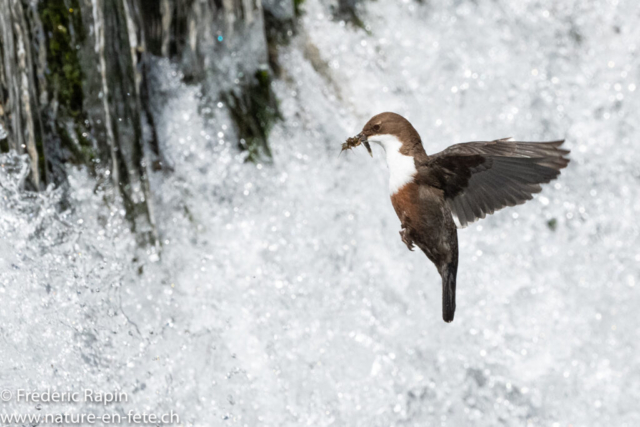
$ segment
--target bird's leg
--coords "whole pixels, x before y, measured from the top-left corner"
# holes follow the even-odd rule
[[[413,249],[413,240],[410,235],[409,237],[409,232],[410,231],[405,228],[403,228],[400,232],[400,237],[409,250],[412,251]]]
[[[413,251],[414,242],[411,236],[411,228],[408,226],[407,221],[406,213],[402,211],[401,221],[401,225],[402,229],[399,232],[402,240],[406,245],[410,251]]]
[[[414,243],[409,234],[409,232],[407,229],[403,228],[399,233],[403,242],[405,243],[410,251],[411,251],[415,250],[413,249]]]
[[[402,240],[407,246],[410,251],[413,251],[414,242],[410,235],[411,234],[410,229],[408,229],[403,226],[403,227],[399,232],[400,235]]]

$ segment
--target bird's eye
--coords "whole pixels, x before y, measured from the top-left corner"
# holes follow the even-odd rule
[[[380,125],[376,125],[378,124],[374,125],[372,129],[374,130],[372,131],[376,131],[376,132],[380,130]]]

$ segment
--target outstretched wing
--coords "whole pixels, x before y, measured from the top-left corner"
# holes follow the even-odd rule
[[[424,162],[418,166],[417,180],[419,184],[426,184],[442,189],[447,203],[463,227],[472,222],[506,206],[515,206],[533,198],[532,194],[540,192],[542,183],[547,183],[556,178],[569,161],[565,156],[570,151],[559,148],[564,140],[540,143],[532,142],[516,142],[506,138],[488,142],[472,142],[453,145],[441,152],[431,156]]]

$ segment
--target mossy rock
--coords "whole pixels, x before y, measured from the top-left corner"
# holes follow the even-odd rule
[[[96,155],[94,148],[90,141],[85,137],[89,132],[85,124],[86,115],[84,110],[83,73],[78,54],[77,46],[85,41],[85,32],[83,26],[80,6],[78,0],[49,0],[38,5],[46,42],[47,66],[46,77],[50,98],[55,98],[58,104],[55,130],[62,146],[70,157],[65,160],[78,164],[93,165],[91,161]],[[44,156],[41,156],[40,166],[45,169]],[[42,141],[40,141],[39,152],[43,153]]]
[[[240,86],[238,90],[229,91],[222,96],[229,108],[238,132],[240,150],[248,152],[247,160],[255,162],[261,159],[271,159],[271,153],[268,143],[268,135],[276,120],[281,118],[277,101],[271,87],[271,76],[268,70],[262,69],[257,71],[251,80]]]
[[[79,6],[77,0],[49,0],[39,4],[39,11],[47,44],[47,59],[48,71],[46,75],[50,88],[56,92],[59,104],[65,108],[68,114],[75,117],[81,114],[83,109],[82,72],[77,52],[76,45],[83,41],[84,36]]]

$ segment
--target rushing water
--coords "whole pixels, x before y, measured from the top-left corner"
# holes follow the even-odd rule
[[[274,83],[283,118],[269,136],[275,159],[258,165],[244,163],[225,105],[202,96],[200,86],[182,84],[177,69],[163,61],[155,65],[152,99],[159,139],[169,167],[151,176],[154,209],[162,243],[162,253],[136,248],[120,207],[107,204],[86,172],[70,168],[70,210],[55,211],[61,192],[53,187],[37,195],[19,190],[28,171],[26,159],[7,153],[0,158],[0,349],[2,385],[11,389],[124,390],[129,400],[104,407],[81,403],[43,405],[15,402],[3,403],[2,412],[178,412],[184,425],[347,426],[433,425],[632,426],[640,424],[639,324],[640,240],[637,218],[640,213],[640,115],[637,7],[633,2],[424,2],[380,0],[368,3],[362,13],[367,31],[331,20],[329,6],[307,0],[298,35],[279,53],[284,75]],[[440,276],[422,253],[407,251],[398,235],[399,223],[388,200],[387,173],[381,151],[374,149],[373,161],[361,147],[338,157],[340,142],[357,132],[370,116],[387,109],[407,116],[421,133],[428,154],[456,142],[512,136],[525,141],[566,138],[572,161],[560,177],[528,204],[499,212],[459,232],[458,310],[453,324],[441,322]]]

